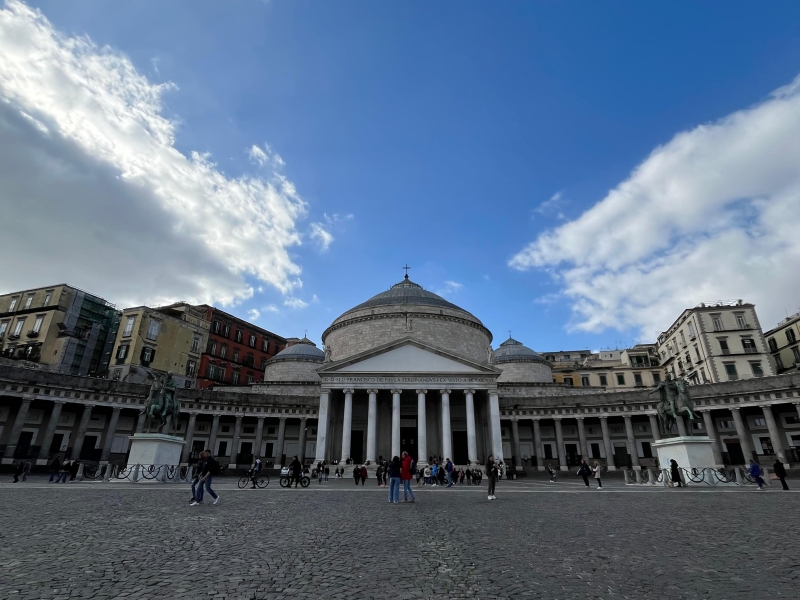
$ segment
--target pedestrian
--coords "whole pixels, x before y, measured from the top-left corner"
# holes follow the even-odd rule
[[[23,468],[22,481],[25,482],[31,470],[32,466],[30,462],[26,461],[24,464]]]
[[[214,500],[213,504],[217,506],[220,502],[220,497],[215,493],[211,487],[213,477],[219,474],[220,470],[219,463],[214,459],[210,449],[205,449],[205,461],[203,465],[203,469],[198,480],[197,494],[196,501],[189,506],[196,506],[203,503],[204,492],[208,492]]]
[[[382,467],[379,463],[376,470],[376,476],[377,482],[379,487],[383,487],[382,481],[383,475],[383,469]]]
[[[680,472],[679,466],[675,459],[670,459],[670,476],[674,486],[676,483],[678,487],[683,487]]]
[[[359,470],[362,487],[365,483],[368,477],[368,473],[365,465],[362,465]]]
[[[431,468],[432,486],[435,487],[437,486],[439,467],[439,466],[435,461]]]
[[[360,469],[358,466],[354,467],[353,472],[352,474],[355,482],[355,485],[358,485],[360,480],[361,474]]]
[[[472,469],[468,468],[466,471],[465,475],[468,485],[472,485]]]
[[[17,483],[22,475],[23,474],[24,466],[22,460],[15,465],[13,473],[13,483]]]
[[[401,469],[401,479],[403,486],[404,502],[415,502],[415,497],[410,485],[412,477],[414,476],[416,469],[416,465],[411,456],[405,451],[402,452]]]
[[[445,484],[446,471],[444,467],[443,466],[438,469],[437,473],[437,477],[438,485],[440,486],[444,486]]]
[[[550,478],[550,482],[555,483],[556,483],[557,473],[554,468],[550,465],[547,465],[547,470],[549,474]]]
[[[383,461],[383,479],[384,487],[388,486],[389,480],[389,462],[387,461]]]
[[[423,472],[423,484],[426,485],[430,486],[431,484],[431,475],[432,471],[430,466],[426,466]]]
[[[598,461],[595,461],[592,470],[595,479],[597,484],[597,489],[600,490],[602,489],[602,485],[601,478],[602,468]]]
[[[399,456],[394,456],[389,466],[389,503],[399,503],[399,490],[401,478],[401,470],[402,466]]]
[[[195,467],[194,476],[191,485],[192,497],[189,505],[193,505],[197,502],[198,494],[196,488],[199,482],[201,475],[203,471],[206,459],[206,455],[205,451],[201,451],[198,458],[198,462]]]
[[[79,469],[80,465],[79,460],[75,459],[72,463],[70,467],[70,482],[74,481],[76,479]]]
[[[760,465],[750,458],[749,472],[751,476],[755,481],[758,486],[759,491],[763,491],[765,483],[762,476],[762,471]]]
[[[57,481],[59,477],[59,473],[61,465],[60,457],[56,456],[53,460],[50,465],[50,474],[49,483],[53,483],[54,479]]]
[[[421,471],[418,469],[416,469],[416,475],[415,473],[416,479],[416,483],[418,486],[423,475],[423,471]]]
[[[445,467],[445,475],[448,489],[453,486],[452,474],[454,466],[453,467],[453,463],[447,457]]]
[[[495,491],[496,482],[499,472],[498,467],[493,455],[490,455],[487,460],[486,469],[486,473],[489,482],[488,487],[488,500],[496,500]]]
[[[70,472],[70,462],[67,458],[62,462],[59,473],[59,477],[56,483],[67,483],[67,478]],[[110,462],[107,468],[110,468]]]
[[[587,489],[590,487],[589,482],[589,475],[591,474],[591,470],[585,460],[581,460],[580,466],[577,473],[579,475],[582,477],[584,482]]]
[[[773,471],[775,475],[780,481],[782,485],[783,490],[788,491],[789,488],[785,480],[786,476],[786,470],[783,463],[777,458],[773,466]],[[23,479],[24,482],[24,476]]]
[[[252,489],[256,489],[257,485],[256,486],[257,479],[259,475],[262,468],[262,463],[259,457],[255,457],[254,461],[251,467],[250,474],[250,478],[252,485]]]
[[[325,465],[324,468],[324,481],[327,482],[329,481],[329,466]]]
[[[465,476],[465,472],[464,469],[460,469],[458,475],[459,485],[463,485]]]
[[[289,470],[292,475],[289,486],[287,487],[291,487],[291,483],[294,482],[294,487],[297,488],[301,480],[303,472],[303,467],[299,460],[295,454],[292,461],[289,466]]]

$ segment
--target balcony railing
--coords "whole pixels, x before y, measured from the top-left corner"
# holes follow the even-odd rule
[[[31,330],[26,333],[28,338],[37,338],[39,335],[39,331],[37,330]]]

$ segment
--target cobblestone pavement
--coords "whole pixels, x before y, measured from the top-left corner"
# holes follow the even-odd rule
[[[361,488],[346,480],[294,490],[281,490],[274,480],[266,490],[238,490],[230,479],[214,486],[222,498],[220,506],[188,507],[188,486],[120,483],[49,484],[34,477],[25,484],[0,483],[0,598],[487,598],[797,598],[800,587],[800,493],[743,489],[672,489],[626,486],[618,481],[605,482],[606,491],[587,490],[571,477],[552,485],[542,479],[499,483],[496,501],[487,501],[485,488],[417,489],[417,503],[389,505],[386,491],[371,481]]]

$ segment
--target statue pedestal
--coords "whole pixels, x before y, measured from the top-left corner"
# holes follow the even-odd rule
[[[162,465],[175,466],[180,465],[183,447],[185,443],[183,438],[157,433],[137,433],[130,437],[131,445],[128,461],[128,465],[153,465],[158,466]]]
[[[694,469],[714,468],[718,466],[714,458],[712,447],[712,440],[706,436],[677,436],[679,437],[666,438],[653,442],[652,447],[656,449],[661,469],[670,469],[670,460],[675,460],[681,468],[689,470]]]

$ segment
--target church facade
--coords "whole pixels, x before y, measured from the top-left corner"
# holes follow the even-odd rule
[[[565,471],[585,459],[617,468],[637,469],[655,464],[651,443],[660,437],[656,422],[656,397],[648,388],[613,392],[597,387],[574,388],[553,383],[552,366],[544,357],[511,338],[494,347],[492,334],[476,316],[406,279],[342,314],[322,333],[323,350],[306,338],[275,355],[265,366],[263,381],[253,385],[212,390],[180,390],[181,416],[177,429],[186,441],[181,462],[191,462],[200,449],[208,448],[230,466],[246,467],[255,455],[281,464],[295,455],[306,461],[371,463],[407,451],[422,465],[435,459],[452,459],[457,465],[482,464],[490,454],[520,469],[544,469],[546,464]],[[26,458],[44,464],[56,454],[100,462],[125,462],[131,434],[141,430],[145,422],[140,413],[148,393],[147,386],[118,381],[61,375],[0,364],[0,453],[5,464]],[[679,432],[711,436],[717,464],[743,464],[749,458],[777,457],[787,464],[797,459],[800,436],[800,374],[691,386],[699,419],[678,423]]]

